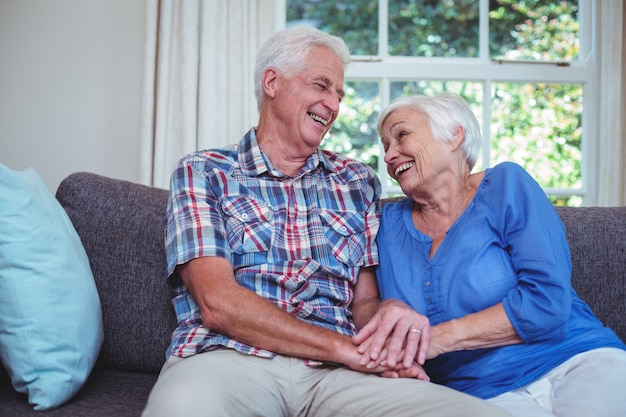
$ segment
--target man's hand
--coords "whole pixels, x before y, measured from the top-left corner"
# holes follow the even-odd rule
[[[431,381],[429,377],[426,373],[422,366],[414,362],[409,367],[405,367],[400,361],[396,362],[395,366],[391,367],[384,360],[382,364],[380,361],[372,361],[363,354],[359,354],[355,346],[353,345],[354,353],[349,354],[349,358],[343,361],[349,369],[365,373],[373,373],[378,374],[383,377],[392,378],[414,378],[427,381]]]
[[[390,371],[392,370],[382,372],[381,376],[389,378],[414,378],[426,381],[430,381],[430,378],[425,371],[422,366],[414,362],[410,368],[403,368],[396,371]]]
[[[353,341],[358,347],[358,352],[363,354],[360,364],[369,368],[375,368],[382,366],[394,371],[400,364],[400,369],[407,370],[403,374],[414,372],[419,374],[414,365],[424,365],[430,341],[430,328],[428,318],[418,313],[407,305],[398,300],[389,299],[382,302],[378,310],[367,324],[353,337]],[[384,376],[402,376],[401,372],[395,375],[392,371]]]

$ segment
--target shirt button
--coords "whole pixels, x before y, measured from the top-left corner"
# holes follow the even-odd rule
[[[425,284],[427,287],[430,287],[431,283],[430,281],[426,281]]]
[[[247,220],[249,216],[248,215],[247,213],[242,213],[241,217],[245,220]]]
[[[426,267],[426,269],[430,269],[431,266],[429,265],[431,264],[427,264]]]
[[[304,224],[304,221],[301,219],[297,219],[296,223],[300,226]]]
[[[431,298],[427,301],[429,302],[427,303],[432,305],[433,303],[433,299]]]

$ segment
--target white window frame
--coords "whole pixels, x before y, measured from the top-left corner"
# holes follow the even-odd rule
[[[389,56],[387,52],[388,34],[387,18],[388,0],[379,0],[379,50],[376,56],[353,56],[345,75],[345,81],[374,81],[380,83],[381,109],[389,105],[389,84],[394,81],[419,81],[423,80],[442,81],[446,80],[478,82],[484,84],[481,129],[483,140],[481,147],[483,167],[491,167],[490,154],[491,87],[493,83],[504,82],[547,83],[570,83],[581,84],[583,88],[582,149],[582,187],[578,189],[564,189],[544,188],[546,194],[558,196],[581,195],[583,206],[595,205],[597,199],[596,180],[596,124],[599,95],[596,88],[599,63],[595,32],[599,5],[594,0],[579,0],[580,46],[579,59],[571,62],[566,66],[545,62],[494,62],[489,57],[488,32],[488,14],[489,0],[480,0],[480,56],[476,58],[433,58]],[[384,154],[381,146],[378,171],[383,187],[383,196],[403,193],[398,187],[390,186],[383,158]],[[286,10],[285,0],[276,0],[277,27],[285,27]]]

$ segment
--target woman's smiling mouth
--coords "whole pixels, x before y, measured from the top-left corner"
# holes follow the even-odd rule
[[[401,165],[395,169],[394,175],[397,177],[403,172],[407,170],[413,166],[414,164],[414,162],[408,162]]]

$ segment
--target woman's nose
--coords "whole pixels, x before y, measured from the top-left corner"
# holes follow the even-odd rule
[[[385,150],[384,157],[384,162],[388,164],[392,163],[394,159],[397,155],[397,153],[394,148],[395,147],[390,146]]]

